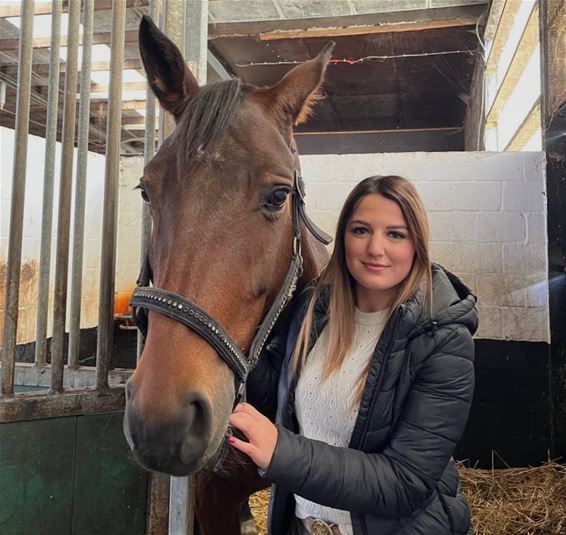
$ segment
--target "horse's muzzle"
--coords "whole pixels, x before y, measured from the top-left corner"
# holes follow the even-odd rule
[[[211,409],[208,401],[195,394],[187,396],[179,406],[176,415],[161,418],[149,417],[139,410],[132,388],[129,388],[123,426],[125,435],[129,445],[138,461],[147,469],[165,473],[176,476],[186,476],[202,468],[206,461],[205,457],[210,443],[211,435]]]

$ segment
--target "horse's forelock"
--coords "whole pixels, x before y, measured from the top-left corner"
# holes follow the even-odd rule
[[[188,102],[178,126],[179,130],[179,151],[178,155],[179,174],[187,175],[193,169],[205,158],[221,135],[225,132],[241,103],[243,95],[251,88],[243,84],[237,78],[205,86]]]

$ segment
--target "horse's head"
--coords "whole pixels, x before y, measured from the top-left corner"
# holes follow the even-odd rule
[[[292,136],[292,125],[305,119],[317,95],[330,54],[329,46],[314,59],[293,69],[275,86],[262,89],[231,80],[200,88],[175,45],[148,18],[144,18],[140,27],[140,50],[150,85],[163,107],[175,116],[176,128],[145,169],[139,184],[143,198],[150,206],[154,228],[148,257],[154,286],[184,296],[199,306],[218,322],[242,350],[248,350],[256,329],[281,287],[292,256],[292,190],[298,161]],[[176,475],[186,475],[208,464],[222,443],[236,394],[233,371],[205,339],[188,327],[155,310],[150,310],[144,350],[134,374],[127,385],[127,404],[124,422],[125,435],[138,459],[148,468]]]

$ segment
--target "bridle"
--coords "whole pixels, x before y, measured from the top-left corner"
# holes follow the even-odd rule
[[[319,228],[310,220],[305,211],[305,197],[304,182],[297,170],[294,175],[294,183],[292,191],[292,213],[293,233],[292,256],[289,268],[282,286],[270,308],[257,330],[247,355],[241,350],[222,326],[202,308],[188,298],[173,292],[151,286],[152,272],[149,260],[149,252],[147,253],[134,291],[130,300],[135,324],[145,337],[148,329],[148,310],[155,311],[179,322],[191,329],[204,339],[219,355],[234,373],[236,385],[236,405],[245,395],[245,385],[248,375],[257,362],[263,348],[281,313],[292,297],[296,289],[297,282],[302,272],[301,237],[301,220],[317,240],[327,245],[332,241],[331,237]]]

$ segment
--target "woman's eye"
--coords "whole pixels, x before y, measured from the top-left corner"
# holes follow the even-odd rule
[[[367,229],[364,227],[353,227],[352,229],[352,233],[356,235],[362,235],[366,233],[367,233]]]
[[[405,235],[399,232],[395,231],[390,231],[389,234],[389,236],[395,239],[405,239],[406,237]]]
[[[270,193],[267,199],[266,204],[268,208],[273,208],[278,209],[283,207],[287,199],[289,193],[289,189],[277,189]]]

